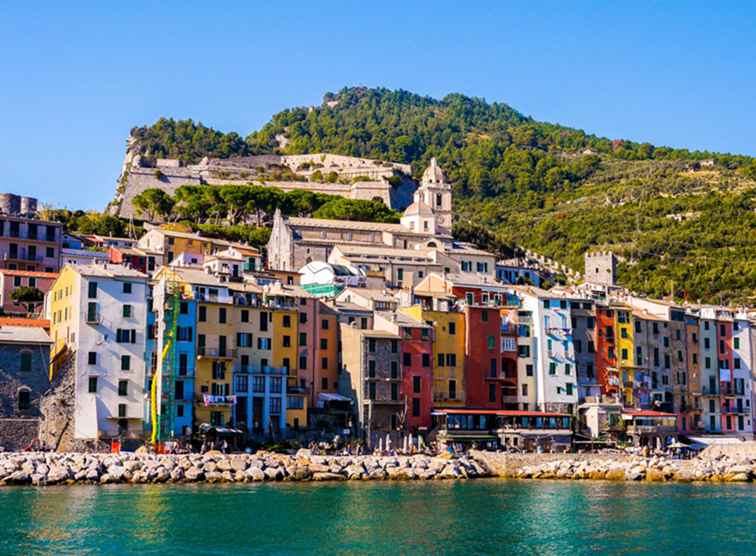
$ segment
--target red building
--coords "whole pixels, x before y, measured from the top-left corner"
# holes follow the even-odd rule
[[[501,326],[502,322],[499,308],[475,305],[464,306],[466,328],[465,341],[465,403],[468,408],[502,408],[502,385],[503,375],[501,367]]]
[[[517,359],[518,355],[517,338],[517,309],[500,309],[501,325],[501,344],[502,394],[502,406],[504,409],[515,410],[519,409],[518,396],[518,380]]]
[[[737,432],[737,420],[730,409],[735,407],[736,393],[734,375],[733,341],[733,324],[731,320],[716,320],[717,332],[717,346],[720,387],[721,419],[721,428],[723,433]]]
[[[614,310],[606,306],[596,305],[595,351],[596,376],[601,387],[602,395],[619,395],[620,386],[616,355],[616,340],[614,332]]]
[[[401,337],[401,361],[402,379],[401,396],[405,403],[405,422],[407,430],[412,431],[431,427],[431,415],[433,404],[433,327],[402,313],[392,313],[376,312],[374,324],[376,329],[392,332]]]
[[[114,247],[108,247],[109,262],[117,264],[122,264],[127,265],[134,269],[144,273],[151,272],[155,270],[154,256],[150,256],[145,252],[136,248]],[[151,265],[149,259],[152,259]]]

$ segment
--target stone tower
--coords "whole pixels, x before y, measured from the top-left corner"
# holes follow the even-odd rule
[[[615,286],[616,274],[616,256],[610,251],[605,252],[586,252],[584,258],[585,281],[588,283],[606,286]]]
[[[435,235],[451,235],[452,229],[452,195],[451,186],[447,183],[445,174],[438,165],[436,159],[432,158],[422,177],[420,186],[414,193],[414,203],[421,208],[423,204],[429,206],[435,217]]]

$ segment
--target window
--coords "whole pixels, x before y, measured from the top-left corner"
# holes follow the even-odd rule
[[[123,318],[131,318],[132,314],[132,306],[128,304],[124,304],[122,307],[122,312]]]
[[[534,377],[534,369],[532,364],[527,364],[526,367],[526,376],[532,377],[533,375]]]
[[[368,377],[371,378],[375,378],[376,374],[376,361],[372,359],[368,361]]]
[[[238,332],[237,335],[237,347],[244,348],[248,348],[252,347],[252,342],[253,338],[251,333],[246,333]]]
[[[483,322],[487,322],[488,320],[488,310],[483,310],[481,313],[481,321]]]
[[[565,364],[565,375],[571,375],[571,364]]]
[[[557,371],[557,364],[554,362],[550,362],[549,365],[549,374],[551,375],[555,375]]]
[[[89,302],[87,308],[87,322],[92,323],[96,323],[98,320],[98,304],[95,302]]]
[[[391,383],[391,400],[394,401],[398,400],[399,384],[397,383]]]
[[[300,312],[299,315],[299,323],[302,324],[306,324],[307,322],[307,313],[303,312]]]
[[[489,384],[488,387],[488,398],[490,403],[495,403],[496,401],[496,384]]]
[[[97,363],[97,353],[95,352],[88,352],[88,364],[91,365],[96,365]]]
[[[132,329],[117,329],[116,339],[117,343],[136,343],[136,331]]]
[[[491,360],[490,358],[489,375],[492,378],[496,378],[498,373],[497,364],[497,359],[493,358]]]
[[[437,366],[439,367],[443,367],[445,362],[445,357],[443,353],[438,353],[437,356]]]
[[[283,347],[291,347],[291,337],[287,335],[284,335],[282,338],[282,343]]]
[[[397,379],[399,375],[398,370],[398,362],[396,361],[391,361],[390,370],[392,379]]]
[[[97,282],[89,282],[88,285],[88,298],[93,299],[97,298]]]
[[[566,394],[569,396],[573,395],[573,384],[571,383],[566,383]]]
[[[330,329],[329,328],[329,321],[326,319],[322,319],[321,324],[321,329],[326,330]]]
[[[88,382],[88,393],[97,393],[97,389],[98,379],[97,377],[89,377]]]
[[[223,424],[223,413],[219,411],[211,411],[210,416],[211,425],[216,426],[222,426]]]
[[[391,352],[394,353],[398,353],[398,340],[392,339],[391,342]]]
[[[530,346],[526,345],[518,345],[518,357],[522,357],[525,358],[530,357]]]
[[[487,349],[488,351],[492,351],[494,350],[496,345],[496,341],[494,336],[488,336],[487,339]]]
[[[376,385],[373,381],[368,384],[368,399],[372,400],[376,399]]]
[[[286,328],[290,328],[291,326],[291,316],[289,315],[283,315],[282,322],[282,326]]]
[[[188,371],[188,353],[179,353],[179,375],[186,375]]]
[[[452,399],[456,399],[456,381],[454,380],[449,380],[448,386],[449,388],[449,398]]]
[[[528,385],[526,384],[522,384],[521,387],[522,396],[528,396]]]
[[[430,354],[428,353],[424,353],[421,355],[422,365],[425,369],[426,368],[430,367]]]
[[[627,327],[621,327],[620,330],[620,334],[622,338],[628,338],[628,332]]]
[[[329,364],[329,360],[327,357],[323,357],[322,359],[321,357],[321,369],[325,370],[328,369]]]
[[[121,369],[122,371],[126,371],[130,370],[130,356],[128,355],[122,355],[121,358]]]
[[[119,380],[118,385],[118,395],[121,396],[127,396],[128,394],[128,380]]]
[[[180,327],[180,325],[177,329],[177,341],[192,341],[193,337],[193,329],[191,326],[185,327]]]
[[[324,338],[320,340],[320,349],[325,350],[329,349],[328,348],[328,340]]]
[[[417,393],[417,394],[421,393],[421,377],[417,376],[413,376],[413,393]]]
[[[124,282],[122,285],[122,292],[127,294],[131,294],[132,292],[132,283],[128,282]]]
[[[446,366],[451,367],[456,367],[457,362],[455,353],[449,353],[447,354],[446,355]]]
[[[184,382],[182,381],[175,381],[175,386],[174,391],[175,399],[179,400],[183,400],[184,398]]]
[[[740,349],[740,339],[738,338],[734,338],[733,341],[733,345],[734,349]]]
[[[274,397],[270,398],[270,413],[272,414],[279,415],[281,412],[281,398],[279,397]]]
[[[412,357],[411,353],[405,352],[403,354],[402,360],[402,364],[407,367],[411,366],[412,362],[411,363]]]
[[[421,400],[418,398],[413,398],[412,401],[412,413],[413,417],[418,417],[420,416],[421,408]]]
[[[628,359],[628,351],[626,348],[622,348],[621,351],[621,359],[625,361]]]
[[[227,309],[223,307],[219,308],[219,323],[223,323],[222,324],[227,322]]]
[[[454,322],[450,322],[448,326],[448,333],[451,335],[455,335],[456,333],[456,323]]]
[[[200,306],[199,309],[198,316],[198,320],[201,322],[206,322],[207,318],[207,307],[205,306]]]
[[[225,376],[226,366],[224,362],[220,361],[214,361],[212,367],[212,380],[225,380]]]
[[[369,338],[368,341],[368,352],[373,353],[376,351],[376,340],[373,338]]]

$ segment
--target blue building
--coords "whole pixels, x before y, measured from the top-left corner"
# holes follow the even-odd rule
[[[287,378],[287,372],[286,368],[239,366],[234,369],[234,394],[236,398],[234,417],[234,423],[237,428],[243,428],[253,435],[266,436],[277,436],[285,432],[286,428],[287,394],[286,386]]]

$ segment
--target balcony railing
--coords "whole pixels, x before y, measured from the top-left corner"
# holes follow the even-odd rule
[[[229,349],[211,348],[204,346],[199,346],[197,352],[199,358],[203,357],[232,359],[237,357],[237,349]]]
[[[221,406],[234,405],[236,402],[236,395],[219,395],[203,394],[197,398],[198,403],[201,403],[207,406]]]

